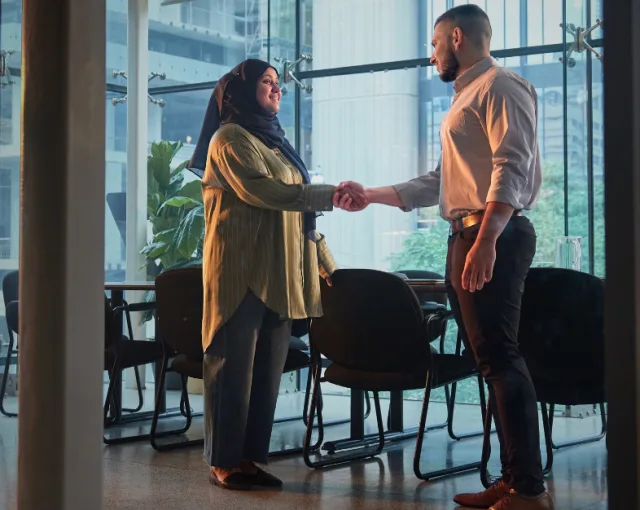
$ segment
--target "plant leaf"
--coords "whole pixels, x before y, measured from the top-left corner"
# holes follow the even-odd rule
[[[167,207],[174,207],[176,208],[183,207],[190,209],[194,207],[202,204],[192,198],[183,196],[176,196],[165,201],[160,208],[159,211],[163,211]]]
[[[176,176],[182,172],[187,166],[188,165],[188,161],[184,161],[179,165],[172,171],[171,176],[172,178]]]
[[[201,205],[190,210],[178,227],[175,233],[174,240],[175,245],[178,252],[185,259],[191,259],[199,244],[204,230],[204,207]]]
[[[170,228],[170,229],[160,231],[160,232],[156,233],[153,239],[153,242],[163,242],[170,243],[172,240],[175,234],[176,228]]]
[[[202,182],[199,180],[193,180],[183,185],[178,194],[179,196],[183,197],[187,197],[191,198],[195,200],[199,203],[203,203],[202,190]]]
[[[154,260],[161,257],[167,251],[169,247],[169,243],[161,241],[153,242],[146,245],[140,252],[146,256],[148,260]]]

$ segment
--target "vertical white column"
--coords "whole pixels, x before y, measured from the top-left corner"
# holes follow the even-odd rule
[[[11,130],[11,144],[8,148],[11,154],[19,154],[21,130],[21,79],[14,78],[15,83],[11,86],[5,89],[2,93],[12,94],[11,103],[12,113]],[[19,217],[12,215],[11,232],[11,242],[9,259],[15,262],[19,255]],[[10,167],[13,174],[11,178],[12,186],[12,199],[11,211],[19,211],[19,198],[20,192],[18,184],[19,180],[19,165],[12,162]]]
[[[312,108],[313,170],[320,169],[327,184],[336,184],[345,180],[360,181],[366,186],[380,186],[405,181],[418,175],[419,98],[418,93],[419,71],[414,68],[401,71],[313,79]],[[313,6],[313,66],[320,69],[386,61],[418,55],[418,2],[410,0],[315,0]],[[402,242],[415,227],[415,215],[376,206],[355,215],[338,210],[319,219],[319,230],[325,235],[339,264],[343,267],[365,267],[387,270],[389,255],[402,250]]]
[[[128,34],[127,47],[128,51],[127,108],[127,189],[126,250],[126,280],[131,281],[146,280],[146,272],[140,269],[144,263],[144,256],[139,253],[147,241],[147,165],[148,143],[148,51],[148,0],[128,0]],[[126,371],[126,386],[130,388],[135,386],[132,369]],[[134,321],[134,336],[139,339],[143,337],[143,330],[138,321]],[[132,302],[142,300],[142,293],[130,294],[127,299]],[[144,367],[140,367],[142,381],[144,381]]]
[[[144,262],[144,257],[139,253],[146,243],[147,203],[147,181],[148,93],[148,0],[128,0],[128,71],[127,90],[128,97],[127,106],[127,208],[126,273],[127,280],[139,280],[146,279],[146,275],[140,268]]]
[[[12,120],[11,124],[12,134],[11,140],[12,140],[11,146],[16,148],[19,144],[21,129],[20,115],[21,105],[21,79],[13,78],[16,83],[5,89],[4,93],[12,94],[11,102],[12,112]]]
[[[105,153],[105,1],[50,0],[45,3],[34,0],[23,0],[22,130],[20,290],[20,378],[17,506],[19,510],[98,510],[102,508],[102,418],[104,338],[104,296],[103,292]]]

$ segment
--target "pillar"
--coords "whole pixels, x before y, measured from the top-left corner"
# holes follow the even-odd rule
[[[19,510],[98,510],[102,508],[102,413],[104,326],[103,262],[104,258],[105,116],[105,1],[23,0],[22,126],[20,292],[20,378],[17,506]]]
[[[147,167],[148,145],[148,41],[149,23],[148,0],[128,0],[128,28],[127,49],[128,53],[127,106],[127,166],[126,273],[126,281],[146,281],[146,269],[140,269],[146,260],[140,252],[147,242]],[[146,338],[145,329],[137,319],[133,324],[134,338],[141,339]],[[135,388],[136,384],[133,369],[128,369],[125,376],[127,388]],[[128,302],[139,302],[143,300],[144,292],[129,292],[127,298]],[[141,379],[144,384],[146,376],[146,367],[139,367]]]
[[[605,317],[605,354],[609,421],[608,446],[608,493],[610,509],[640,508],[640,374],[640,231],[640,34],[637,29],[640,24],[640,0],[618,0],[604,3],[605,36],[604,63],[605,183],[606,272]]]

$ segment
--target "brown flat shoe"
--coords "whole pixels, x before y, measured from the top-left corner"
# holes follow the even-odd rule
[[[254,476],[254,485],[259,486],[273,488],[281,488],[283,484],[282,480],[271,474],[256,466],[257,468],[257,472]]]
[[[223,479],[218,478],[215,472],[210,470],[210,483],[222,488],[230,490],[250,490],[255,484],[256,475],[250,475],[240,472],[233,472]]]
[[[475,493],[461,494],[454,496],[453,501],[458,504],[465,507],[486,509],[500,501],[503,497],[509,493],[510,487],[501,479],[499,479],[483,492]]]
[[[511,490],[509,494],[505,495],[497,504],[491,506],[489,510],[555,510],[554,504],[550,496],[546,492],[535,498],[526,498]]]

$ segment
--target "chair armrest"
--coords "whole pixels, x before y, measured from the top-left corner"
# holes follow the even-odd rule
[[[125,301],[122,305],[113,308],[114,316],[116,317],[120,314],[124,312],[128,335],[130,340],[134,340],[133,329],[131,317],[130,312],[142,312],[155,309],[156,305],[156,302],[142,303],[136,303],[130,304]]]
[[[440,339],[440,350],[442,355],[444,352],[444,344],[448,321],[454,316],[453,311],[443,306],[438,304],[438,310],[434,313],[429,313],[424,315],[423,323],[426,335],[432,342]],[[441,329],[436,335],[431,329],[438,325],[442,326]],[[423,312],[425,310],[423,306]]]
[[[125,301],[123,306],[125,307],[127,312],[141,312],[155,310],[156,308],[156,302],[148,302],[132,303],[128,303]]]

